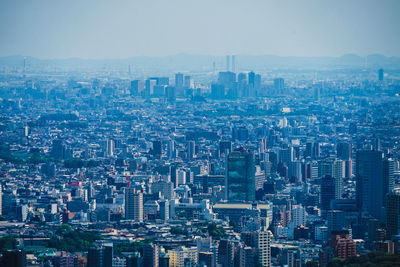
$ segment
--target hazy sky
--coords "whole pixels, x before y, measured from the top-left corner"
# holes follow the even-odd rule
[[[338,56],[348,53],[356,53],[362,55],[380,53],[389,56],[400,56],[400,0],[243,0],[59,0],[0,0],[0,56],[19,54],[44,58],[64,58],[71,57],[94,58],[123,58],[133,56],[161,56],[182,53],[220,55],[231,54],[272,54],[286,56]]]

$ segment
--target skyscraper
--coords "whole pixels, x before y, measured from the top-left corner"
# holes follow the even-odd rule
[[[350,143],[342,142],[337,144],[337,157],[345,162],[345,166],[344,177],[351,177],[352,175],[352,157],[351,159],[352,153],[352,144]]]
[[[400,234],[400,188],[396,188],[391,192],[387,195],[387,218],[386,216],[387,222],[387,233],[389,238],[394,235],[396,235]]]
[[[383,221],[384,217],[383,206],[383,196],[384,192],[383,188],[382,165],[382,152],[370,150],[372,151],[364,150],[366,151],[358,151],[356,158],[356,199],[358,208],[364,212],[367,212],[375,218]]]
[[[322,179],[321,183],[320,196],[320,201],[321,209],[324,210],[329,210],[330,208],[330,201],[334,199],[335,199],[335,179],[330,175],[325,175]]]
[[[182,73],[176,73],[175,76],[175,87],[177,90],[181,90],[183,87],[183,83],[184,83],[183,81],[184,77]]]
[[[283,93],[284,83],[284,79],[282,78],[277,78],[275,79],[274,80],[274,88],[276,93],[279,94]]]
[[[125,191],[125,218],[128,220],[133,220],[138,222],[142,222],[143,220],[143,193],[139,191],[138,192],[133,188],[126,188]]]
[[[389,158],[385,158],[382,163],[382,168],[383,174],[382,172],[383,186],[383,191],[382,195],[383,199],[383,204],[385,208],[386,206],[387,194],[393,190],[394,186],[394,176],[395,162],[394,160]]]
[[[131,82],[131,90],[130,88],[131,95],[137,96],[138,95],[143,91],[144,85],[143,81],[138,80],[134,80],[132,81]]]
[[[235,55],[230,56],[232,57],[232,72],[236,72],[236,64]]]
[[[225,182],[225,199],[232,201],[255,201],[255,170],[254,151],[248,151],[243,148],[230,153],[228,157],[227,162]]]
[[[352,147],[351,143],[348,143],[342,142],[337,144],[337,156],[338,158],[343,160],[347,160],[351,159],[352,151]]]
[[[384,71],[382,68],[378,70],[378,77],[379,81],[383,81],[384,77]]]
[[[195,141],[188,141],[187,146],[188,159],[191,160],[194,158],[195,154]]]
[[[248,73],[248,84],[254,88],[255,80],[255,73],[251,71],[251,72]]]

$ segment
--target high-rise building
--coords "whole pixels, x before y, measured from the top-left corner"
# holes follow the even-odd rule
[[[225,156],[229,155],[229,154],[232,150],[232,142],[230,141],[220,141],[219,148],[220,155],[224,154]]]
[[[200,267],[204,266],[211,267],[215,267],[215,256],[213,252],[199,252],[199,265]]]
[[[387,194],[393,190],[394,188],[394,176],[395,162],[394,160],[389,158],[385,158],[382,163],[382,171],[383,171],[382,175],[383,183],[383,193],[382,191],[383,203],[384,207],[386,207]]]
[[[0,266],[4,266],[4,267],[8,266],[19,267],[25,267],[26,265],[26,255],[25,251],[21,250],[10,250],[8,251],[4,251],[2,252],[2,256],[0,259]]]
[[[348,143],[342,142],[337,144],[337,156],[339,159],[346,160],[350,160],[352,155],[352,147],[351,143]]]
[[[334,249],[334,257],[345,259],[356,256],[356,246],[355,242],[351,239],[349,233],[346,231],[334,231],[331,236],[331,240],[329,242],[329,247],[330,247]]]
[[[233,240],[223,239],[219,242],[218,249],[218,255],[217,259],[219,264],[223,267],[229,267],[234,266],[235,261],[236,251],[237,251],[239,242]]]
[[[181,90],[183,88],[184,82],[184,75],[181,73],[176,73],[175,76],[175,87],[177,90]]]
[[[349,227],[349,225],[346,225],[345,216],[345,212],[344,212],[340,210],[329,210],[327,214],[328,228],[329,232],[336,231],[340,231],[344,229]]]
[[[182,169],[177,169],[176,172],[177,182],[177,186],[181,185],[185,185],[186,183],[186,171]]]
[[[378,77],[379,81],[383,81],[384,77],[384,71],[382,68],[378,70]]]
[[[233,55],[231,56],[232,60],[232,72],[236,72],[236,60],[235,55]]]
[[[291,213],[292,213],[292,220],[294,224],[294,227],[298,227],[301,225],[305,226],[306,224],[306,216],[307,214],[305,208],[301,205],[293,205]]]
[[[379,151],[367,150],[362,151],[358,151],[356,158],[356,195],[357,205],[360,210],[368,213],[377,219],[384,221],[384,217],[383,196],[384,192],[383,185],[383,177],[382,161],[383,153]]]
[[[282,148],[279,152],[279,160],[280,162],[288,164],[294,161],[295,157],[294,149],[293,147],[290,147],[286,148]]]
[[[138,222],[142,222],[143,220],[143,193],[139,191],[137,191],[133,188],[126,188],[125,191],[125,218],[128,220],[133,220]]]
[[[397,235],[400,234],[400,188],[397,188],[393,190],[387,195],[387,212],[386,217],[387,223],[386,221],[387,229],[387,234],[389,238],[393,236],[393,235]]]
[[[349,178],[352,176],[352,163],[353,165],[352,158],[352,144],[350,143],[342,142],[337,144],[337,157],[345,162],[345,164],[344,177]]]
[[[328,175],[334,178],[335,188],[335,199],[340,199],[342,198],[343,188],[343,179],[345,176],[345,163],[343,160],[335,159],[329,159],[327,160],[322,160],[318,162],[318,176],[321,177]]]
[[[54,141],[53,139],[52,149],[51,153],[54,158],[57,159],[63,159],[65,156],[65,147],[62,139],[55,139]]]
[[[107,243],[103,244],[96,244],[88,250],[88,262],[87,266],[90,267],[112,267],[113,251],[113,244],[111,243]]]
[[[159,212],[159,216],[161,220],[168,221],[169,219],[169,200],[160,200],[158,201],[160,209]]]
[[[161,156],[162,154],[162,142],[159,140],[154,140],[152,143],[153,148],[152,150],[152,154],[155,156]]]
[[[173,140],[168,140],[167,153],[168,158],[175,158],[175,141]]]
[[[151,97],[152,96],[154,92],[154,88],[157,84],[157,80],[153,78],[151,78],[146,80],[145,81],[144,96],[146,99]]]
[[[255,201],[255,169],[254,152],[246,150],[243,147],[230,153],[227,160],[225,183],[225,199],[232,201]]]
[[[258,232],[257,230],[258,240],[257,248],[258,250],[258,262],[263,266],[268,267],[272,266],[271,263],[271,246],[272,232],[268,230],[259,230]]]
[[[3,213],[2,212],[2,194],[3,196],[2,191],[2,185],[0,185],[0,217]]]
[[[282,78],[277,78],[275,79],[274,80],[274,88],[276,93],[279,94],[283,93],[284,85],[284,79]]]
[[[172,182],[168,181],[163,181],[162,180],[155,182],[151,183],[151,191],[153,194],[156,193],[161,193],[161,194],[165,200],[166,199],[170,200],[173,198],[174,194],[174,185]]]
[[[101,142],[102,146],[102,147],[104,154],[105,157],[112,157],[114,154],[115,148],[115,144],[114,140],[110,139],[108,139]]]
[[[248,73],[248,85],[252,88],[254,88],[255,82],[255,73],[252,71]]]
[[[198,258],[198,254],[197,247],[193,247],[189,248],[185,247],[180,247],[172,250],[168,250],[169,258],[169,266],[172,267],[197,266],[199,260]]]
[[[187,155],[189,160],[192,160],[194,158],[195,154],[195,141],[188,141],[187,146]]]
[[[154,244],[146,244],[148,245],[144,245],[142,249],[143,259],[143,267],[159,267],[159,250],[160,250],[158,246]]]
[[[239,250],[238,255],[239,253],[239,267],[253,266],[257,266],[257,249],[249,246],[246,246],[242,244],[240,244],[238,250]]]
[[[258,257],[256,260],[261,266],[271,266],[271,240],[273,236],[271,231],[267,230],[264,227],[263,229],[251,232],[242,232],[241,237],[244,242],[246,246],[256,249]],[[249,266],[248,264],[243,266]],[[248,258],[246,261],[248,262]]]
[[[144,88],[144,84],[143,81],[139,80],[135,80],[131,81],[131,90],[130,88],[131,95],[137,96],[138,95],[142,92]]]
[[[321,183],[320,196],[320,205],[322,210],[329,210],[330,208],[330,204],[331,200],[335,199],[335,179],[330,175],[325,175],[322,179]]]
[[[184,76],[184,88],[187,89],[193,89],[193,78],[192,80],[191,76]]]
[[[165,89],[166,93],[166,95],[168,102],[173,103],[176,101],[176,91],[175,87],[171,86],[167,86]]]
[[[219,84],[212,84],[211,87],[211,98],[216,99],[224,99],[225,97],[225,89],[223,85]]]

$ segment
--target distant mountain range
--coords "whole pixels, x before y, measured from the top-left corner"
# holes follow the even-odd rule
[[[173,56],[155,57],[142,56],[123,59],[85,59],[79,58],[57,59],[40,59],[32,57],[25,57],[21,55],[0,57],[0,66],[5,66],[22,68],[24,63],[24,58],[26,58],[26,64],[28,68],[47,68],[56,67],[73,69],[74,68],[85,68],[100,69],[106,67],[118,68],[127,70],[129,65],[133,69],[152,69],[163,70],[186,71],[213,71],[215,66],[217,71],[226,69],[226,56],[178,54]],[[261,70],[277,68],[294,68],[307,69],[320,68],[327,69],[345,67],[358,67],[377,68],[400,69],[400,58],[396,57],[389,57],[378,54],[370,55],[366,57],[362,57],[355,54],[348,54],[340,57],[298,57],[290,56],[286,57],[270,55],[236,55],[236,70]]]

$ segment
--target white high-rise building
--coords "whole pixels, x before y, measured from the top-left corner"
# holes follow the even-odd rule
[[[306,216],[307,214],[304,207],[301,205],[293,205],[292,210],[292,220],[294,224],[294,227],[297,227],[301,225],[305,226],[306,222]]]
[[[268,230],[261,230],[259,231],[258,232],[258,243],[257,245],[259,262],[262,266],[266,267],[270,267],[271,265],[271,240],[273,236],[272,232]]]
[[[125,191],[125,218],[128,220],[133,220],[138,222],[142,222],[143,220],[143,193],[141,192],[136,192],[136,190],[132,188],[126,188]]]
[[[182,169],[178,169],[177,172],[177,185],[185,185],[186,183],[186,171]]]

